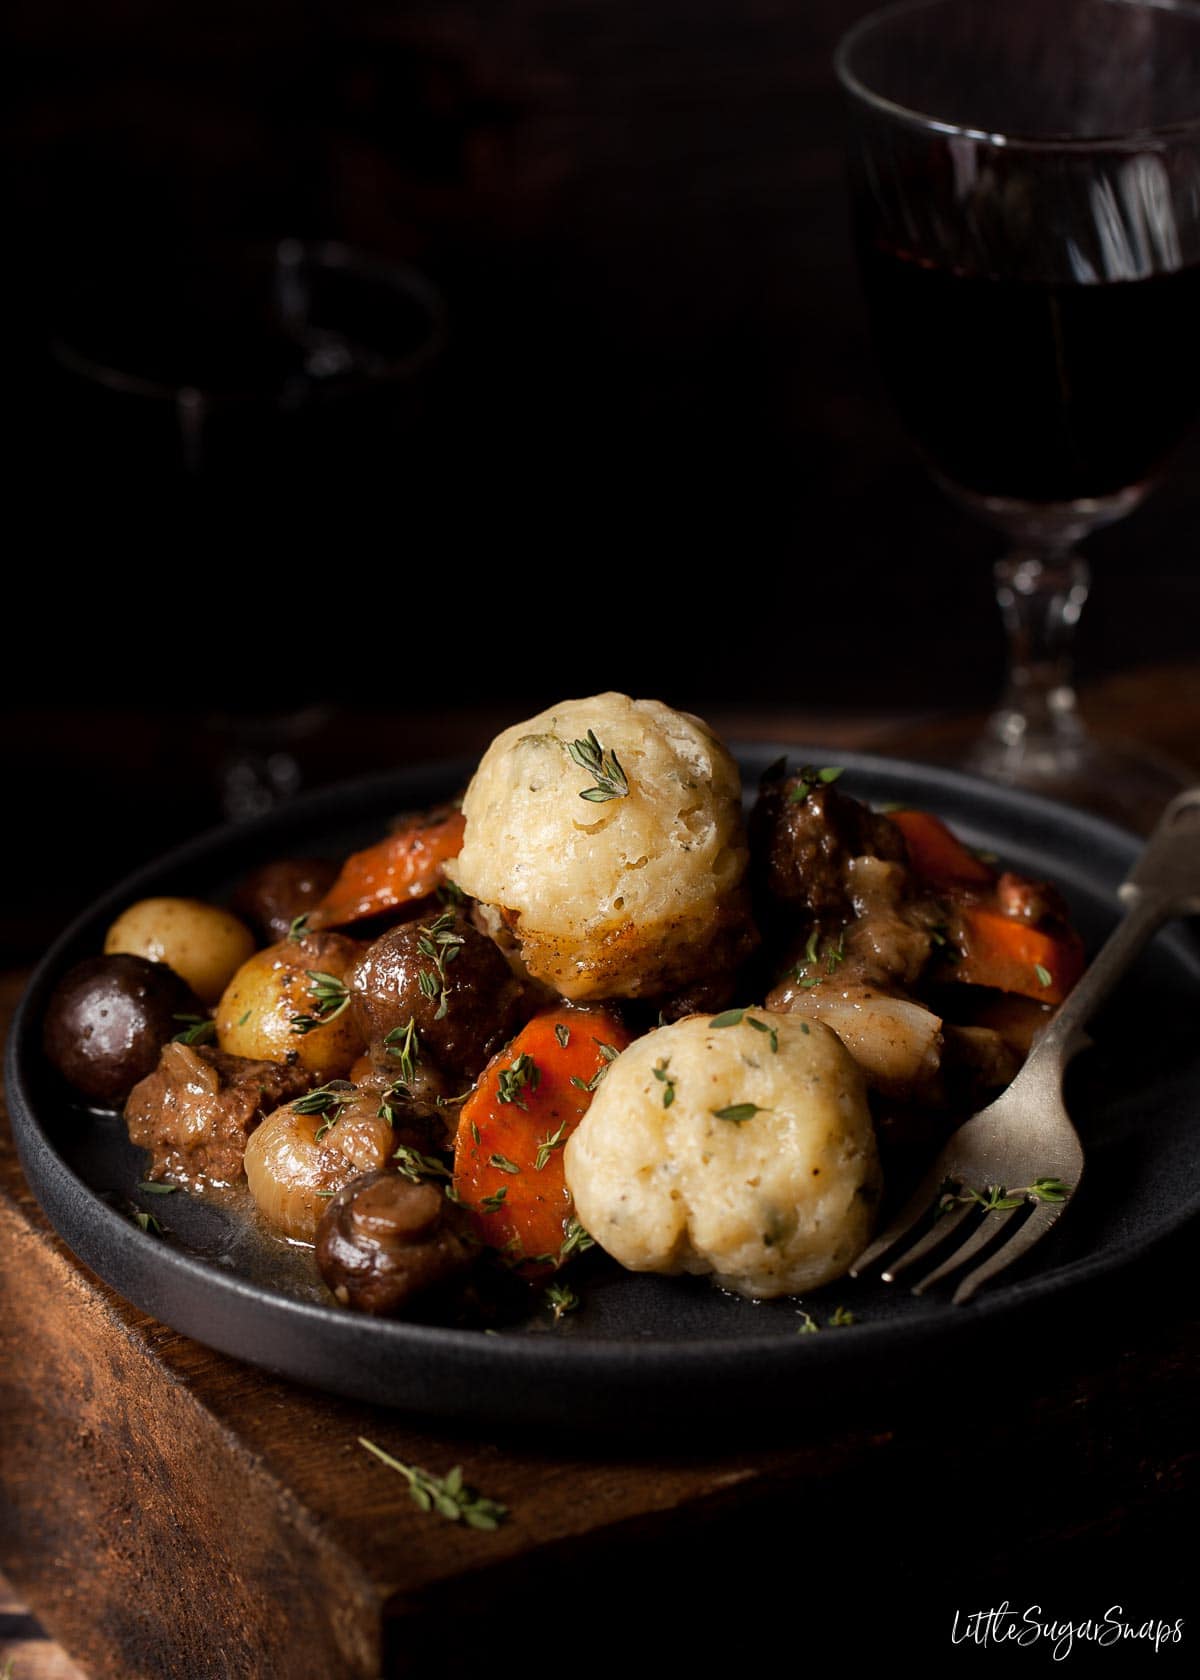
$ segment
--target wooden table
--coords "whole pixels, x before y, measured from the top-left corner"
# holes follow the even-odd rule
[[[879,1384],[833,1416],[815,1400],[783,1435],[765,1441],[752,1415],[707,1440],[681,1430],[666,1441],[518,1439],[444,1428],[307,1392],[213,1353],[132,1310],[74,1259],[49,1229],[22,1179],[5,1126],[0,1128],[0,1565],[51,1634],[98,1680],[352,1680],[477,1672],[482,1663],[567,1665],[576,1673],[664,1658],[714,1663],[722,1646],[756,1666],[821,1650],[930,1654],[949,1648],[953,1611],[1030,1601],[1062,1620],[1123,1603],[1141,1619],[1191,1613],[1191,1516],[1200,1479],[1194,1436],[1200,1320],[1194,1292],[1195,1237],[1187,1232],[1061,1317],[1032,1322],[1024,1335],[916,1385]],[[511,1518],[493,1533],[471,1531],[416,1509],[400,1479],[356,1445],[359,1436],[439,1473],[460,1462],[470,1483],[509,1506]],[[0,1651],[16,1654],[14,1680],[78,1674],[50,1642],[2,1643],[20,1604],[0,1599]],[[1164,746],[1200,765],[1200,704],[1192,681],[1190,733],[1177,675]],[[18,975],[0,987],[5,1016],[19,993]],[[847,724],[843,744],[862,744],[862,723]]]

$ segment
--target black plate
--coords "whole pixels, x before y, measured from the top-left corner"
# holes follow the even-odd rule
[[[146,1157],[129,1145],[118,1117],[91,1115],[65,1100],[40,1053],[40,1022],[50,991],[66,966],[100,948],[106,926],[126,903],[155,892],[220,898],[248,868],[278,855],[343,852],[377,837],[393,812],[435,802],[463,784],[471,767],[456,763],[367,780],[314,794],[245,827],[207,835],[132,876],[95,905],[51,949],[32,980],[8,1041],[7,1088],[18,1149],[27,1178],[54,1226],[78,1256],[128,1300],[184,1334],[246,1361],[341,1395],[451,1418],[604,1427],[688,1416],[733,1422],[751,1407],[755,1417],[921,1364],[984,1330],[1024,1328],[1040,1307],[1123,1265],[1200,1209],[1200,1036],[1193,1030],[1200,998],[1200,954],[1190,932],[1179,927],[1160,935],[1094,1029],[1096,1045],[1076,1066],[1068,1096],[1088,1150],[1088,1173],[1076,1203],[1024,1268],[965,1308],[868,1281],[835,1283],[803,1303],[821,1325],[839,1304],[853,1311],[854,1324],[801,1337],[797,1302],[748,1303],[699,1281],[622,1273],[600,1255],[582,1263],[583,1309],[553,1329],[544,1307],[498,1333],[370,1320],[330,1305],[307,1253],[259,1236],[241,1212],[181,1194],[153,1197],[136,1190]],[[875,802],[901,799],[945,815],[969,844],[995,851],[1013,868],[1060,883],[1091,949],[1117,914],[1114,892],[1136,853],[1138,842],[1103,822],[1039,799],[939,770],[842,752],[847,790]],[[779,748],[752,745],[738,751],[749,788]],[[145,1233],[129,1217],[136,1204],[167,1226],[165,1238]],[[797,749],[799,762],[826,762],[823,751]]]

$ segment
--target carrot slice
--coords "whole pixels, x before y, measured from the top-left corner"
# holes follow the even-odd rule
[[[454,1188],[460,1200],[472,1209],[477,1236],[487,1245],[507,1252],[510,1262],[536,1274],[557,1268],[574,1208],[563,1170],[563,1147],[583,1117],[610,1061],[631,1042],[631,1036],[611,1010],[560,1007],[536,1015],[506,1049],[491,1060],[461,1112],[455,1146]]]
[[[1029,924],[977,906],[961,906],[957,912],[963,935],[962,949],[953,970],[953,979],[967,984],[992,987],[1002,991],[1023,995],[1048,1004],[1060,1004],[1083,972],[1084,958],[1082,942],[1072,929],[1056,936],[1038,930]]]
[[[429,896],[443,881],[443,865],[461,851],[465,821],[460,809],[408,817],[396,831],[378,844],[348,857],[332,887],[309,917],[309,927],[316,929],[342,926]]]
[[[936,884],[990,885],[996,878],[994,870],[962,844],[943,821],[930,813],[914,810],[888,812],[889,819],[904,835],[913,869],[924,879]]]

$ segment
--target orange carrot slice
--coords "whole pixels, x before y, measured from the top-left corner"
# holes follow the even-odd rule
[[[477,1236],[487,1245],[505,1251],[511,1263],[536,1274],[557,1268],[574,1208],[563,1170],[563,1147],[585,1113],[610,1061],[630,1043],[630,1035],[613,1012],[603,1007],[583,1009],[561,1007],[536,1015],[506,1049],[491,1060],[461,1112],[455,1147],[454,1189],[460,1200],[472,1209]]]
[[[913,869],[924,879],[935,884],[990,885],[995,879],[995,871],[960,842],[945,823],[932,814],[915,810],[888,812],[889,819],[904,835]]]
[[[308,919],[312,929],[342,926],[430,896],[444,880],[443,865],[461,851],[465,822],[460,809],[408,817],[398,830],[374,846],[348,857],[336,881]]]
[[[1002,991],[1023,995],[1048,1004],[1060,1004],[1084,970],[1083,944],[1074,930],[1052,936],[1023,922],[977,906],[962,906],[958,913],[963,932],[963,948],[953,970],[953,979],[966,984],[992,987]]]

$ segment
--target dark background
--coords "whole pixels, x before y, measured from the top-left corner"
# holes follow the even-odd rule
[[[988,574],[999,541],[935,491],[890,411],[873,368],[847,230],[833,42],[872,0],[463,0],[411,5],[363,0],[14,0],[0,29],[8,86],[3,121],[8,543],[3,759],[8,812],[0,916],[10,960],[30,961],[71,912],[135,863],[217,819],[220,769],[248,716],[320,703],[305,749],[310,781],[429,755],[561,695],[617,686],[693,708],[902,713],[983,708],[997,691],[1003,655]],[[76,290],[96,272],[283,235],[335,239],[423,267],[447,297],[452,342],[412,421],[356,467],[338,456],[280,473],[254,427],[211,482],[184,483],[157,422],[64,378],[47,350]],[[1093,679],[1143,661],[1195,659],[1200,613],[1196,566],[1200,441],[1194,436],[1167,485],[1128,521],[1090,540],[1097,590],[1081,625],[1081,671]],[[989,1500],[1058,1468],[1003,1463],[972,1508],[987,1521]],[[986,1577],[964,1553],[963,1607],[1000,1601],[1009,1566]],[[1045,1550],[1031,1587],[1060,1612],[1096,1610],[1096,1597],[1059,1604]],[[853,1560],[876,1584],[908,1532],[902,1512],[881,1556]],[[932,1603],[917,1555],[894,1590]],[[1080,1580],[1105,1561],[1104,1534],[1076,1553]],[[843,1605],[798,1603],[798,1629]],[[1153,1504],[1154,1568],[1163,1569],[1164,1518]],[[1122,1588],[1133,1580],[1129,1540],[1119,1557]]]
[[[7,306],[9,579],[6,762],[25,798],[23,906],[52,863],[71,900],[216,814],[210,766],[226,741],[214,712],[283,711],[309,702],[409,721],[394,737],[379,729],[319,774],[385,763],[439,741],[443,719],[481,704],[509,717],[560,695],[620,687],[691,707],[914,712],[984,707],[997,691],[1003,655],[988,573],[1000,541],[939,495],[893,416],[874,372],[847,228],[833,43],[869,0],[462,0],[404,5],[365,0],[17,1],[3,26],[9,88],[3,130]],[[47,345],[99,274],[145,277],[159,260],[283,235],[333,239],[422,266],[447,297],[450,347],[403,426],[296,466],[272,461],[270,424],[252,422],[209,481],[185,482],[165,417],[64,376]],[[1091,539],[1097,588],[1080,630],[1083,676],[1195,654],[1200,611],[1195,562],[1200,440],[1194,436],[1169,483],[1126,523]],[[63,860],[62,836],[83,824],[89,841]]]

